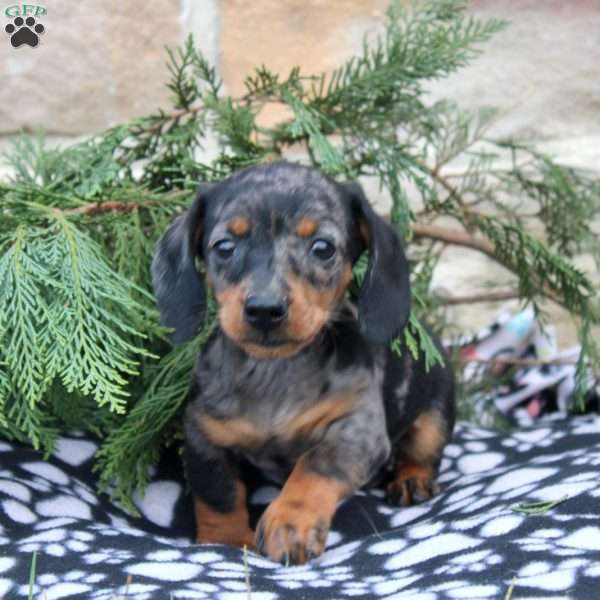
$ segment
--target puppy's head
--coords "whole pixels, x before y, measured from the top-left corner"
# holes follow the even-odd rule
[[[196,256],[205,262],[206,283],[213,288],[218,304],[219,323],[225,334],[249,354],[258,358],[290,357],[312,342],[329,320],[334,317],[351,277],[353,263],[366,248],[369,252],[369,263],[358,301],[361,332],[372,342],[385,343],[397,335],[406,323],[410,311],[408,268],[401,244],[391,228],[376,215],[358,184],[339,184],[315,169],[280,162],[248,168],[217,184],[201,187],[190,209],[176,220],[160,240],[152,266],[154,288],[164,325],[174,328],[173,340],[178,343],[194,335],[203,321],[205,310],[205,284],[195,268]]]

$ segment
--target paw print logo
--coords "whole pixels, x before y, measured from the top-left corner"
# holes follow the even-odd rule
[[[44,26],[40,23],[37,24],[34,18],[30,16],[25,20],[20,16],[15,18],[13,22],[6,25],[5,30],[7,34],[11,35],[10,40],[12,46],[16,48],[25,44],[35,48],[39,44],[39,34],[43,34],[45,30]]]

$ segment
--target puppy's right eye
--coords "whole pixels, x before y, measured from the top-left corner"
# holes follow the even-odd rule
[[[213,248],[221,259],[226,259],[232,256],[235,249],[235,244],[232,240],[228,239],[224,239],[218,241],[213,244]]]
[[[311,250],[312,254],[321,260],[325,261],[331,258],[335,254],[336,250],[334,245],[330,241],[323,239],[317,239],[312,243]]]

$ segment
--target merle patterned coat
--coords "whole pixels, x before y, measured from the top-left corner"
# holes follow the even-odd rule
[[[393,229],[375,214],[358,184],[341,184],[312,168],[280,162],[245,169],[217,184],[201,186],[189,211],[177,218],[159,242],[152,267],[155,292],[164,324],[174,329],[173,341],[182,342],[197,333],[206,313],[206,286],[210,287],[218,304],[218,327],[201,351],[192,378],[185,420],[185,463],[195,502],[198,542],[253,546],[276,561],[302,563],[323,552],[329,527],[339,502],[367,484],[385,485],[389,502],[405,505],[431,497],[437,490],[436,477],[441,454],[454,426],[454,387],[451,369],[437,366],[426,372],[423,360],[414,360],[405,346],[400,356],[389,349],[389,342],[404,330],[410,311],[409,269],[402,246]],[[270,504],[253,532],[249,525],[243,467],[249,462],[284,487],[279,497]],[[369,257],[366,276],[355,301],[346,297],[354,263],[366,249]],[[204,262],[204,276],[198,273],[196,258]]]

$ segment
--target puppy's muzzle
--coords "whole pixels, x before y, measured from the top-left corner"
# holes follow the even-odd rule
[[[244,307],[244,315],[246,322],[254,328],[265,333],[272,331],[283,323],[287,317],[288,309],[287,299],[273,295],[263,294],[258,295],[251,295],[246,299]]]

